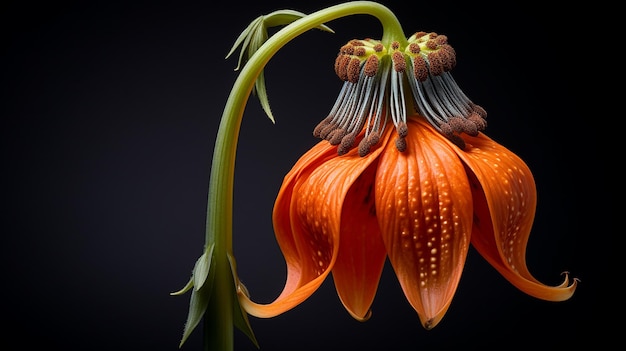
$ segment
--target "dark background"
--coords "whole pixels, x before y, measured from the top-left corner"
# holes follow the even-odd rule
[[[67,350],[176,350],[183,330],[190,294],[178,298],[168,295],[185,284],[203,247],[207,188],[215,132],[235,76],[236,57],[223,60],[237,36],[255,17],[285,7],[309,13],[324,7],[323,2],[267,1],[250,3],[197,1],[116,3],[93,1],[89,2],[6,3],[0,5],[2,26],[1,79],[2,148],[4,180],[2,222],[3,327],[1,349],[30,349],[36,345]],[[521,156],[535,173],[539,200],[536,218],[528,249],[528,265],[537,278],[548,284],[561,283],[560,273],[567,270],[583,281],[572,299],[559,303],[545,302],[525,295],[512,286],[471,249],[455,299],[443,321],[432,331],[425,331],[403,295],[391,270],[386,267],[369,322],[357,322],[343,309],[330,279],[308,300],[293,310],[273,319],[250,319],[262,350],[378,350],[433,350],[453,348],[562,347],[598,339],[597,308],[591,305],[598,291],[594,254],[603,250],[600,243],[586,240],[600,224],[588,214],[591,170],[579,168],[576,137],[585,127],[570,122],[582,116],[585,103],[580,88],[580,56],[572,55],[580,16],[576,10],[546,9],[528,2],[478,4],[388,1],[409,35],[420,30],[446,34],[457,53],[458,64],[452,74],[468,96],[490,113],[487,134]],[[380,26],[374,18],[359,15],[330,22],[335,34],[312,30],[287,45],[269,63],[266,69],[268,94],[276,119],[275,126],[265,117],[256,99],[250,99],[243,120],[238,151],[234,206],[235,251],[240,275],[258,301],[270,301],[282,288],[284,265],[273,236],[270,212],[282,178],[299,156],[316,142],[310,131],[329,111],[342,84],[333,73],[334,58],[340,46],[352,38],[380,37]],[[201,331],[195,331],[182,350],[201,350]],[[255,346],[236,330],[236,350],[254,350]]]

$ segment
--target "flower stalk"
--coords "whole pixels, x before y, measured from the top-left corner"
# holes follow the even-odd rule
[[[351,15],[371,15],[379,20],[383,28],[382,43],[388,45],[393,41],[406,41],[402,28],[397,18],[386,6],[370,1],[353,1],[329,7],[305,16],[287,25],[272,36],[251,55],[242,69],[233,86],[224,109],[215,142],[209,184],[207,208],[205,246],[203,254],[197,262],[190,280],[186,287],[172,295],[179,295],[193,289],[191,298],[189,315],[180,347],[199,323],[200,319],[204,320],[204,349],[225,351],[234,350],[233,338],[235,325],[241,329],[257,344],[244,312],[240,307],[237,297],[237,289],[240,289],[235,267],[232,244],[233,193],[235,161],[238,138],[244,110],[249,97],[266,64],[284,45],[306,31],[322,26],[326,22]]]

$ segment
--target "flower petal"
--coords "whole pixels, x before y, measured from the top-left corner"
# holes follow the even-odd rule
[[[269,304],[262,304],[253,302],[244,290],[240,289],[239,294],[241,306],[251,315],[262,318],[269,318],[285,312],[296,306],[310,296],[321,284],[328,274],[328,271],[317,277],[317,269],[306,264],[309,260],[308,256],[300,251],[301,241],[307,236],[302,227],[296,223],[292,226],[292,217],[293,195],[298,193],[301,183],[301,178],[306,178],[321,164],[327,160],[337,156],[336,148],[325,142],[320,142],[301,157],[286,176],[280,189],[274,206],[273,221],[276,238],[285,259],[287,270],[287,276],[284,288],[279,297]]]
[[[341,220],[339,253],[332,271],[334,281],[338,295],[347,311],[357,320],[364,321],[370,317],[370,308],[375,296],[386,258],[386,251],[381,236],[376,215],[374,195],[374,182],[376,170],[376,165],[375,161],[382,148],[378,149],[364,158],[357,155],[355,151],[335,160],[339,164],[333,174],[328,176],[329,180],[333,177],[339,180],[352,178],[352,174],[362,173],[350,187],[343,201]],[[364,171],[360,171],[366,164],[370,164]]]
[[[440,321],[449,307],[459,282],[469,247],[473,213],[470,188],[463,164],[447,142],[441,142],[444,138],[426,123],[411,120],[408,127],[407,146],[405,152],[398,152],[394,143],[388,143],[379,163],[376,184],[376,208],[384,241],[393,267],[406,297],[417,312],[424,327],[430,330]]]
[[[529,271],[526,264],[526,248],[534,218],[537,200],[536,188],[533,176],[529,168],[518,156],[482,133],[475,137],[462,136],[466,143],[466,149],[457,153],[471,170],[470,180],[472,188],[476,218],[471,242],[478,252],[512,284],[529,295],[549,301],[561,301],[570,298],[574,292],[577,284],[577,278],[571,284],[566,273],[564,282],[557,286],[548,286],[538,281]]]

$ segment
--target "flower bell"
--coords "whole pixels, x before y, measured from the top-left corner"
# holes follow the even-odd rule
[[[460,89],[450,74],[456,63],[456,56],[445,35],[417,32],[404,41],[392,41],[386,46],[378,39],[352,40],[341,48],[335,62],[335,72],[344,82],[338,97],[328,116],[315,128],[313,134],[323,140],[302,156],[285,177],[275,203],[273,221],[277,240],[287,265],[287,278],[282,293],[270,304],[257,304],[242,289],[239,300],[245,311],[257,317],[272,317],[293,308],[308,298],[332,272],[337,293],[348,312],[358,320],[368,320],[385,260],[389,259],[405,295],[426,329],[435,327],[447,311],[459,283],[470,244],[511,283],[526,294],[549,301],[562,301],[571,297],[578,283],[566,274],[563,283],[557,286],[545,285],[532,276],[525,263],[526,248],[535,214],[537,195],[533,176],[529,168],[517,155],[483,134],[487,125],[485,110],[471,101]]]

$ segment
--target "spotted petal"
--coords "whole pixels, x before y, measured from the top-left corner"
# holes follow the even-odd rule
[[[293,198],[298,192],[302,183],[301,178],[305,179],[321,164],[327,160],[337,156],[336,148],[324,142],[320,142],[302,156],[285,177],[275,203],[273,217],[275,235],[286,262],[287,274],[285,285],[279,297],[269,304],[260,304],[255,302],[242,291],[239,295],[242,307],[250,314],[257,317],[268,318],[281,314],[293,308],[310,296],[323,282],[330,271],[325,271],[318,277],[316,265],[311,266],[308,252],[302,252],[307,235],[295,212]],[[330,259],[336,255],[337,246],[334,242],[330,242],[331,247],[324,248],[333,252]],[[328,261],[323,264],[328,266],[332,263]]]
[[[571,297],[577,285],[576,279],[570,284],[567,274],[562,284],[555,286],[548,286],[540,282],[529,272],[526,262],[526,249],[534,218],[537,200],[536,188],[532,173],[526,164],[512,152],[483,134],[474,137],[462,136],[466,143],[466,150],[458,152],[459,156],[471,170],[470,174],[476,218],[472,236],[472,244],[485,259],[515,286],[531,296],[550,301],[562,301]]]
[[[472,224],[472,203],[468,180],[463,165],[449,144],[440,140],[444,138],[426,123],[411,120],[408,127],[407,146],[405,152],[398,152],[393,142],[388,143],[379,163],[376,185],[376,208],[384,241],[393,267],[406,297],[418,314],[424,327],[430,329],[437,325],[448,309],[459,282],[469,247]]]
[[[337,259],[332,271],[333,277],[338,295],[347,311],[357,320],[363,321],[369,318],[371,305],[374,299],[387,255],[381,236],[376,216],[374,192],[374,183],[376,171],[376,160],[383,148],[379,148],[365,157],[360,157],[355,149],[344,156],[328,161],[328,172],[319,180],[329,184],[334,195],[340,197],[336,199],[343,202],[341,217],[341,232],[339,252]],[[320,198],[319,207],[323,204],[325,198]],[[340,195],[345,192],[345,197],[342,201]],[[346,194],[345,187],[350,187]]]

